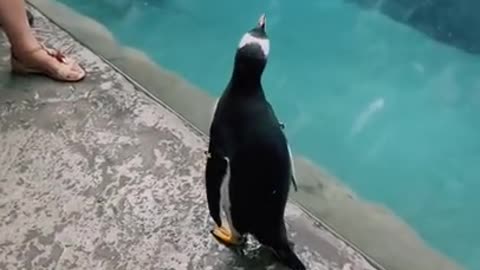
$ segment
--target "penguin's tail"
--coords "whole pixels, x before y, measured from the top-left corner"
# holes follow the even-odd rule
[[[288,241],[284,241],[284,242],[272,248],[275,254],[279,259],[279,260],[292,270],[306,270],[305,266],[295,253],[291,245]]]

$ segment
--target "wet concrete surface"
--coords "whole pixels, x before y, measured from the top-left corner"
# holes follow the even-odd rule
[[[9,66],[9,45],[4,35],[0,38],[0,269],[176,269],[283,269],[269,252],[252,241],[245,256],[241,257],[218,244],[209,234],[213,224],[208,214],[203,179],[205,160],[206,138],[169,110],[151,99],[94,54],[34,10],[36,33],[40,40],[51,47],[60,48],[80,60],[90,74],[83,82],[74,84],[55,82],[45,77],[12,75]],[[296,243],[295,250],[310,269],[368,270],[373,268],[360,254],[323,228],[295,205],[288,204],[286,218],[291,238]]]

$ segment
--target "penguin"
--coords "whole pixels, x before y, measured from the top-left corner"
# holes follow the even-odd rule
[[[286,136],[283,131],[283,125],[279,122],[272,106],[267,100],[261,82],[263,72],[266,66],[270,48],[270,43],[266,30],[266,16],[262,13],[256,26],[244,34],[240,41],[235,54],[233,70],[229,82],[215,105],[210,123],[209,136],[205,174],[206,193],[209,213],[216,226],[210,232],[217,241],[230,248],[242,248],[246,242],[246,236],[250,235],[256,238],[260,244],[271,249],[280,261],[292,270],[305,270],[305,266],[292,249],[294,245],[288,238],[284,217],[286,204],[292,183],[296,187],[291,151]]]

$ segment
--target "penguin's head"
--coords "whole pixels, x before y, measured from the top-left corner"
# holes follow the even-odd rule
[[[266,31],[266,17],[263,13],[258,20],[256,26],[242,36],[235,55],[235,65],[234,63],[235,75],[239,78],[246,79],[246,75],[249,80],[256,80],[261,76],[266,65],[270,49],[270,43]]]
[[[266,31],[266,17],[263,13],[258,20],[257,25],[249,31],[244,34],[239,43],[237,51],[237,54],[247,57],[267,60],[270,48],[270,43]]]

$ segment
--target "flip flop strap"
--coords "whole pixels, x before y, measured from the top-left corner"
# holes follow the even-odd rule
[[[41,45],[33,49],[23,52],[23,54],[30,55],[28,54],[33,54],[41,50],[43,50],[49,55],[53,57],[58,61],[65,64],[67,63],[67,57],[63,53],[58,50],[56,50],[50,49],[43,45],[43,44],[39,44]],[[11,55],[11,57],[15,59],[15,60],[19,60],[19,59],[12,50]]]

